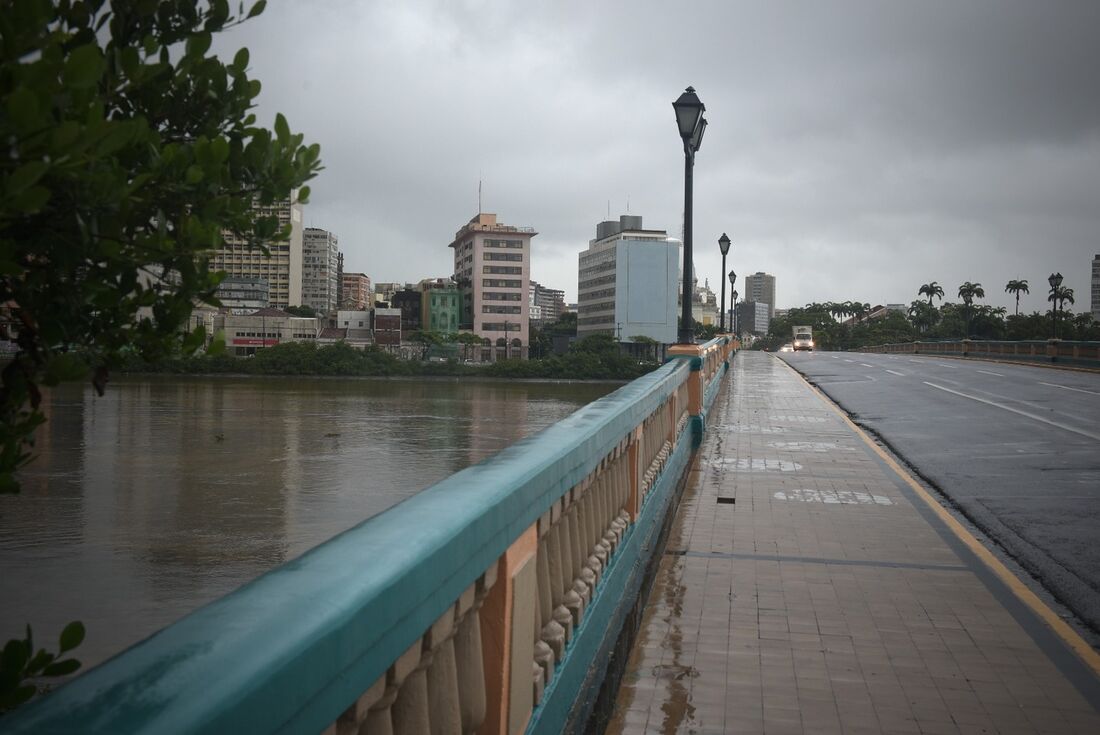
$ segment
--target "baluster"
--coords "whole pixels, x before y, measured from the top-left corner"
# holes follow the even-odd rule
[[[606,473],[602,462],[594,487],[590,491],[591,501],[592,553],[599,560],[601,571],[606,569],[611,553],[610,547],[603,537],[605,527],[603,508],[603,491],[606,485]]]
[[[397,722],[399,715],[397,709],[397,698],[420,662],[420,653],[421,641],[417,640],[402,654],[393,663],[386,672],[386,687],[381,699],[368,707],[366,714],[366,732],[372,735],[391,735],[395,733],[414,732],[400,727]],[[425,718],[427,718],[427,709],[425,709]]]
[[[563,598],[563,605],[570,615],[572,629],[579,625],[583,612],[584,600],[574,583],[576,575],[573,561],[574,549],[570,519],[574,512],[574,504],[571,490],[562,497],[563,509],[563,514],[558,524],[559,530],[559,547],[561,563],[561,584],[564,591]]]
[[[425,637],[425,647],[430,657],[426,678],[427,682],[430,735],[458,735],[462,732],[459,687],[454,638],[457,628],[458,604],[451,606],[429,630]]]
[[[547,545],[549,561],[550,585],[553,607],[552,615],[555,622],[562,627],[564,634],[563,650],[572,638],[573,626],[573,616],[565,606],[565,569],[563,561],[563,542],[562,533],[564,525],[561,521],[562,517],[560,512],[555,514],[557,518],[550,528]],[[564,652],[556,651],[559,662]],[[559,500],[555,507],[561,506]]]
[[[579,519],[581,510],[580,495],[579,491],[575,488],[570,491],[572,500],[567,520],[570,530],[572,587],[582,600],[577,620],[578,626],[586,608],[590,604],[593,586],[595,582],[594,576],[590,577],[584,573],[588,571],[584,566],[585,557]]]
[[[480,619],[479,612],[486,597],[496,581],[498,566],[494,562],[476,583],[469,588],[458,601],[460,616],[455,642],[455,652],[459,674],[458,683],[462,733],[475,733],[482,725],[486,716],[487,702]]]
[[[335,723],[324,731],[322,735],[358,735],[367,731],[366,723],[370,708],[380,703],[387,691],[386,684],[388,675],[384,674],[370,687],[346,710],[339,717]],[[388,715],[385,719],[386,726],[390,725]],[[391,732],[392,728],[385,731]],[[393,695],[396,696],[396,688]]]
[[[594,493],[596,481],[592,480],[587,483],[581,505],[581,517],[584,542],[585,566],[593,578],[591,585],[594,591],[602,574],[604,563],[597,554],[596,543],[599,537],[596,527]]]
[[[539,598],[539,625],[541,632],[541,638],[549,647],[553,654],[549,666],[540,660],[546,671],[545,679],[547,683],[553,678],[553,662],[562,660],[565,643],[565,630],[554,618],[548,538],[550,529],[550,521],[552,514],[547,512],[539,522],[539,541],[537,553],[538,594]]]

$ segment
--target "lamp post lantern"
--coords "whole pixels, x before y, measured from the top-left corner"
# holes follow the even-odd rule
[[[725,270],[726,258],[731,242],[726,233],[723,233],[718,241],[722,257],[722,270]],[[720,314],[720,330],[725,332],[725,281],[722,281],[721,288],[720,306],[719,310]],[[732,326],[732,316],[731,318],[731,328]]]
[[[1052,316],[1052,338],[1057,340],[1057,311],[1058,305],[1057,296],[1057,292],[1063,280],[1063,276],[1059,273],[1052,273],[1048,278],[1048,282],[1050,286],[1050,296]]]
[[[695,153],[699,150],[707,122],[703,115],[706,107],[697,96],[693,87],[689,86],[673,104],[679,132],[684,146],[685,164],[684,240],[683,280],[680,328],[678,338],[679,344],[694,344],[694,332],[691,313],[692,297],[691,289],[692,277],[692,178]]]

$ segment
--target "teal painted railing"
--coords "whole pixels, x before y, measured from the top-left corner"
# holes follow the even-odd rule
[[[656,538],[733,350],[728,337],[697,347],[560,422],[443,481],[197,611],[41,699],[3,718],[3,730],[10,733],[281,732],[307,733],[556,732],[584,723],[624,616],[631,605]]]

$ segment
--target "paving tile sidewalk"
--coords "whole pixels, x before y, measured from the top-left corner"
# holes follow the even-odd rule
[[[977,559],[968,555],[895,474],[838,415],[781,361],[763,353],[739,353],[715,405],[651,591],[607,733],[1100,733],[1096,675],[1078,663],[1066,667],[1066,649],[1051,645],[1049,631],[1036,632],[1041,622],[1001,592]]]

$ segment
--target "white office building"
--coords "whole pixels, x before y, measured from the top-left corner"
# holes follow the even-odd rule
[[[340,283],[340,257],[337,235],[323,229],[308,227],[303,232],[303,262],[302,305],[311,307],[320,315],[326,315],[337,309]]]
[[[596,238],[590,241],[588,249],[579,254],[577,338],[600,333],[610,334],[620,341],[629,342],[634,336],[644,336],[661,343],[674,343],[677,338],[677,286],[680,256],[680,241],[668,237],[664,230],[645,230],[640,216],[623,215],[616,221],[604,221],[597,225]]]

